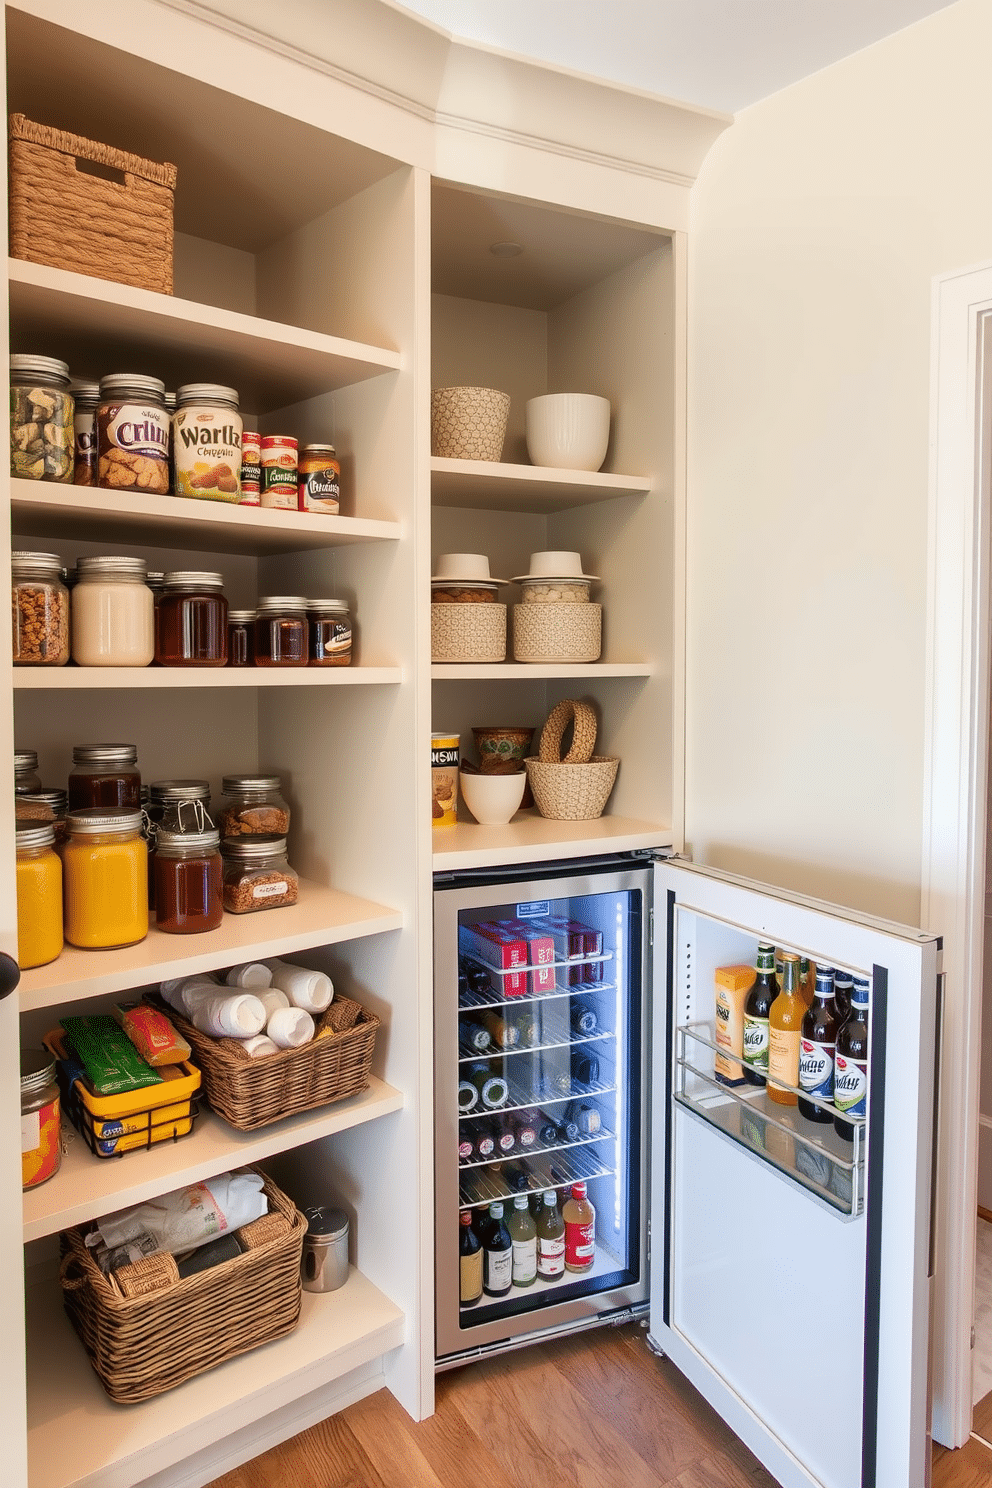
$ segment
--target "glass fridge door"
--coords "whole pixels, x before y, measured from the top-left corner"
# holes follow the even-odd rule
[[[539,880],[438,893],[438,923],[438,1355],[629,1304],[644,1272],[642,1206],[642,1001],[644,958],[641,929],[646,870],[636,870],[604,879]],[[452,982],[445,998],[445,969]]]

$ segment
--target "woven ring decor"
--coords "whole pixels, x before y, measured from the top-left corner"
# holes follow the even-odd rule
[[[590,705],[578,700],[565,699],[558,703],[549,715],[541,735],[538,756],[541,762],[552,763],[584,764],[589,762],[594,750],[597,732],[597,724],[594,711]],[[567,753],[562,757],[561,748],[565,732],[570,722],[573,726],[572,744]]]

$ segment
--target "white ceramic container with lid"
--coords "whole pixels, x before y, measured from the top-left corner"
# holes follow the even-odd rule
[[[589,602],[591,582],[598,581],[598,576],[583,573],[581,554],[553,549],[531,553],[529,574],[516,576],[514,582],[521,583],[524,603]]]

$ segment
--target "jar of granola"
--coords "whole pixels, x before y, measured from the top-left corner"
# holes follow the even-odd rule
[[[70,484],[73,479],[74,451],[74,406],[67,363],[56,358],[25,354],[12,354],[10,358],[10,412],[11,476]]]
[[[223,859],[223,907],[231,913],[251,912],[291,905],[297,903],[299,882],[298,876],[288,863],[285,837],[274,832],[252,836],[247,835],[223,841],[221,847]]]
[[[61,561],[57,555],[44,553],[14,552],[11,556],[12,590],[12,633],[14,665],[64,666],[69,660],[69,594],[61,578]]]
[[[129,373],[104,375],[100,382],[100,402],[97,412],[98,485],[104,488],[168,494],[170,481],[169,462],[170,420],[166,407],[164,383],[159,378]]]
[[[223,777],[222,788],[224,799],[217,822],[223,841],[247,835],[269,834],[286,835],[290,822],[290,809],[281,795],[281,779],[274,775],[231,775]]]

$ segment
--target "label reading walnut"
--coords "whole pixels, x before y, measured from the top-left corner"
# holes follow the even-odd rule
[[[176,472],[176,494],[236,503],[241,499],[241,467],[242,425],[240,416],[231,409],[221,409],[215,406],[196,404],[180,406],[173,419]]]

